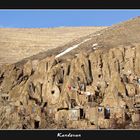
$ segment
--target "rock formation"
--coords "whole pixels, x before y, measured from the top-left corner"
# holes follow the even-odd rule
[[[13,63],[15,64],[4,65],[0,67],[0,105],[1,103],[0,112],[0,128],[3,129],[75,129],[130,129],[140,128],[140,37],[139,39],[140,31],[136,29],[140,26],[139,24],[140,19],[139,17],[112,27],[107,30],[106,29],[99,33],[99,34],[88,36],[89,40],[82,43],[75,49],[57,58],[55,54],[49,55],[39,60],[37,56],[32,59],[27,59],[23,62]],[[129,32],[130,34],[125,39],[120,37]],[[67,48],[72,47],[68,45]],[[123,29],[121,33],[120,29]]]

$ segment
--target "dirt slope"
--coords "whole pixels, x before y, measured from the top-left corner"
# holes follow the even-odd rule
[[[0,28],[0,64],[3,63],[12,63],[23,59],[24,58],[31,56],[40,52],[43,52],[49,49],[55,48],[56,47],[61,46],[67,43],[80,37],[82,37],[95,32],[102,29],[104,27],[62,27],[58,28],[33,28],[35,29],[29,28],[25,28],[21,29],[15,28]]]

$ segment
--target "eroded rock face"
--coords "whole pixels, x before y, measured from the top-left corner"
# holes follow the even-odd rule
[[[121,129],[130,128],[140,128],[140,64],[140,51],[139,24],[140,18],[135,18],[135,19],[113,26],[95,34],[90,35],[68,44],[62,47],[62,50],[56,48],[56,49],[45,52],[23,60],[19,62],[9,65],[4,65],[0,67],[0,129],[56,129],[62,128],[65,129],[102,129],[117,128]]]
[[[140,93],[139,95],[140,85],[139,77],[140,75],[140,65],[139,63],[140,45],[136,44],[131,46],[119,46],[115,48],[105,49],[98,49],[88,53],[82,52],[75,57],[72,58],[71,61],[62,59],[58,61],[54,56],[46,58],[42,60],[28,60],[25,64],[17,66],[16,64],[10,65],[6,65],[0,68],[0,105],[1,103],[0,112],[1,114],[0,129],[10,129],[12,128],[17,129],[52,128],[80,128],[80,126],[84,129],[89,128],[93,129],[102,128],[123,128],[128,127],[128,124],[138,122],[139,111],[138,108],[140,101]],[[109,107],[110,111],[108,118],[106,118],[106,107]],[[71,120],[70,116],[73,116],[74,121]],[[10,120],[14,120],[11,125]]]

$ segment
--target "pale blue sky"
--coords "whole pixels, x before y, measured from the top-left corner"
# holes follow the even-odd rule
[[[39,28],[66,26],[108,26],[119,22],[124,21],[137,16],[140,16],[140,10],[88,10],[84,9],[86,10],[0,10],[0,27],[8,27],[27,28]]]

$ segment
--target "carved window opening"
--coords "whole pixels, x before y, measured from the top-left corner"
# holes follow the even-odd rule
[[[81,107],[80,112],[80,119],[84,119],[85,115],[84,116],[84,111]]]
[[[71,99],[71,108],[75,108],[75,106],[77,106],[76,100],[75,99]]]
[[[108,107],[104,109],[104,115],[105,119],[110,119],[110,108]]]
[[[71,74],[70,73],[70,65],[68,66],[67,75]]]
[[[52,89],[51,94],[54,94],[56,92],[53,90]]]
[[[98,107],[98,112],[102,112],[102,107]]]
[[[94,99],[93,95],[89,95],[88,98],[88,102],[93,102],[94,100]]]
[[[34,124],[35,129],[38,129],[39,128],[39,124],[40,122],[36,120],[35,119]]]

